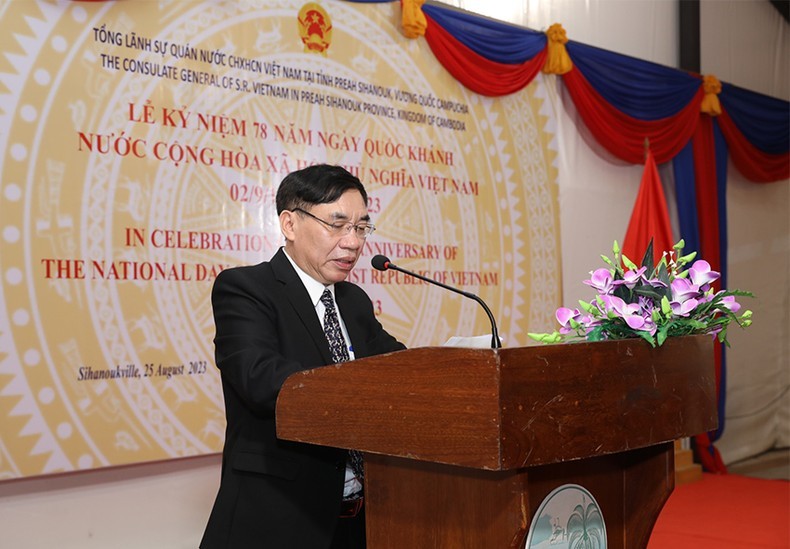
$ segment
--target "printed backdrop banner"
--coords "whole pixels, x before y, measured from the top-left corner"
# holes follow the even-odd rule
[[[0,478],[12,478],[219,452],[224,436],[223,400],[213,354],[214,329],[209,298],[213,279],[223,268],[267,260],[282,243],[274,203],[277,185],[288,172],[319,162],[340,164],[360,177],[370,192],[369,210],[377,226],[351,279],[369,291],[382,324],[409,346],[441,345],[451,336],[490,334],[487,317],[475,302],[390,271],[381,274],[370,266],[371,256],[382,253],[401,266],[481,296],[493,310],[506,346],[526,345],[526,332],[553,324],[552,313],[560,300],[557,178],[553,140],[554,117],[539,79],[521,92],[496,100],[472,94],[443,70],[423,40],[410,40],[401,35],[399,5],[293,1],[199,2],[26,2],[0,1],[0,157],[2,164],[0,212]]]

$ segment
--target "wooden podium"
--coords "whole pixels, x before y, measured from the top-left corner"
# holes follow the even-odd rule
[[[584,486],[601,507],[609,548],[644,548],[660,511],[674,487],[673,440],[717,428],[713,343],[710,335],[668,339],[663,346],[655,349],[638,339],[500,349],[418,348],[306,371],[288,377],[277,402],[277,429],[279,438],[364,451],[366,472],[365,487],[368,546],[372,548],[523,548],[536,510],[555,488],[568,484]]]

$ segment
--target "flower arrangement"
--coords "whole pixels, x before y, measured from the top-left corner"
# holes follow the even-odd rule
[[[696,252],[680,256],[685,243],[681,239],[670,252],[664,252],[657,266],[653,267],[653,245],[651,241],[639,268],[621,252],[615,240],[613,248],[613,259],[601,256],[609,268],[600,268],[592,272],[590,279],[583,282],[596,290],[597,294],[591,302],[579,301],[581,310],[561,307],[555,313],[561,328],[553,333],[529,333],[531,338],[544,343],[556,343],[571,339],[584,339],[588,341],[641,337],[654,346],[660,346],[668,337],[698,334],[711,334],[727,345],[727,328],[732,321],[745,328],[750,325],[752,313],[749,309],[738,315],[741,306],[735,299],[740,296],[752,297],[752,293],[736,290],[722,290],[715,292],[711,285],[721,276],[704,260],[694,260]]]

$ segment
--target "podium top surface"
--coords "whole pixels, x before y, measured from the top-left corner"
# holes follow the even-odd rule
[[[711,336],[672,338],[656,349],[640,339],[494,349],[424,347],[303,371],[287,378],[277,402],[277,431],[280,438],[480,469],[505,470],[586,458],[645,447],[714,429],[717,423],[713,346]]]

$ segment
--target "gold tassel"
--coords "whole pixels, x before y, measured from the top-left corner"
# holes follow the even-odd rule
[[[705,75],[703,78],[703,84],[704,96],[700,108],[702,113],[708,114],[712,116],[718,116],[722,113],[720,102],[718,95],[721,91],[721,83],[714,75]]]
[[[416,38],[420,36],[424,36],[427,26],[427,20],[422,10],[422,6],[425,0],[402,0],[402,26],[404,34],[407,38]]]
[[[548,47],[546,61],[542,70],[547,74],[555,74],[562,75],[571,71],[573,67],[572,62],[567,52],[565,44],[568,42],[565,29],[558,23],[554,23],[546,32]]]

